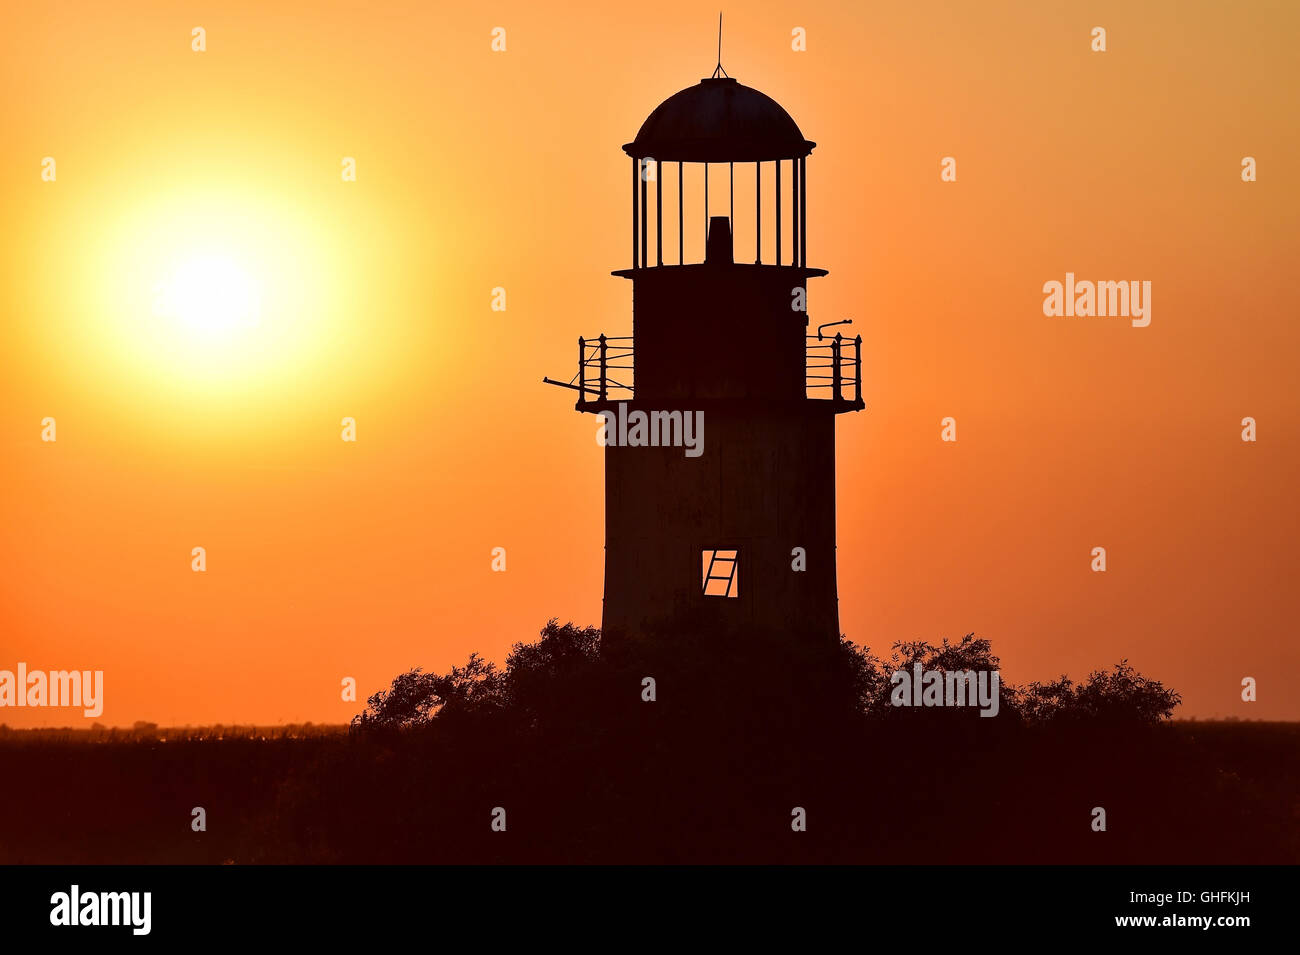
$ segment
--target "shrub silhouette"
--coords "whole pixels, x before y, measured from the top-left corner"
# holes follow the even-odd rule
[[[601,636],[599,629],[594,627],[581,628],[570,623],[560,626],[554,617],[542,629],[539,640],[533,644],[515,643],[507,657],[501,702],[536,717],[558,704],[554,694],[559,686],[582,681],[583,675],[591,675],[599,663]]]
[[[376,692],[368,700],[368,708],[353,719],[352,726],[364,729],[399,729],[425,724],[438,712],[457,715],[500,704],[502,699],[503,676],[492,662],[483,660],[477,653],[472,653],[464,667],[454,667],[445,675],[425,673],[418,667],[395,678],[389,690]]]
[[[1056,720],[1085,720],[1110,723],[1154,723],[1170,719],[1174,710],[1181,702],[1181,694],[1164,687],[1161,683],[1142,676],[1124,659],[1110,670],[1093,671],[1085,683],[1076,684],[1064,675],[1057,680],[1046,684],[1032,683],[1021,695],[1019,706],[1028,718],[1041,721]]]
[[[935,671],[945,675],[967,671],[990,674],[1000,670],[1000,659],[992,653],[990,641],[967,634],[954,644],[945,638],[937,645],[922,641],[900,641],[893,644],[887,665],[878,660],[867,650],[860,651],[865,665],[875,667],[879,675],[870,682],[873,691],[863,699],[863,710],[876,717],[905,714],[912,719],[947,719],[959,715],[979,715],[977,702],[969,700],[962,707],[897,707],[892,702],[895,687],[892,676],[899,671],[912,675],[914,666],[919,664],[923,672]],[[1016,712],[1017,692],[1008,684],[1001,682],[999,696],[1000,702],[998,713],[1010,717]],[[921,692],[920,687],[912,687],[913,695]]]
[[[610,685],[640,683],[642,673],[672,677],[674,686],[692,702],[691,714],[729,721],[728,713],[748,720],[769,707],[779,704],[786,720],[833,711],[846,722],[856,714],[878,719],[902,712],[935,719],[979,712],[977,706],[899,707],[892,704],[892,674],[920,665],[923,671],[1000,673],[1001,663],[988,640],[968,633],[956,642],[899,641],[893,644],[888,662],[843,637],[835,648],[789,638],[787,634],[712,632],[679,621],[670,634],[624,644],[613,652],[603,653],[600,629],[559,623],[554,617],[542,628],[538,642],[514,644],[503,671],[473,652],[464,666],[455,666],[446,674],[425,673],[418,667],[395,678],[390,688],[370,696],[366,710],[352,720],[360,730],[411,728],[434,721],[501,711],[531,726],[547,720],[571,721],[609,695]],[[1125,659],[1109,670],[1093,671],[1082,684],[1065,677],[1021,688],[1001,681],[999,715],[1024,722],[1089,721],[1112,723],[1156,723],[1170,719],[1182,696],[1137,672]],[[792,692],[791,678],[801,678],[802,688]]]

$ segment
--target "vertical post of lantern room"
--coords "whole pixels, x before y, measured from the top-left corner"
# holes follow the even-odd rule
[[[663,221],[662,170],[659,162],[655,159],[656,199],[657,210],[656,215],[656,236],[657,266],[663,266]]]
[[[800,198],[799,203],[799,223],[800,237],[799,241],[800,259],[799,266],[806,266],[807,262],[806,202],[806,158],[802,156],[799,160],[800,175],[799,173],[799,181]]]
[[[801,265],[800,254],[800,231],[799,226],[800,220],[800,160],[796,157],[792,162],[792,182],[791,186],[792,198],[792,265],[797,266]]]
[[[679,231],[679,265],[684,264],[684,213],[683,190],[683,163],[679,160],[677,164],[678,172],[678,197],[679,215],[678,219]]]

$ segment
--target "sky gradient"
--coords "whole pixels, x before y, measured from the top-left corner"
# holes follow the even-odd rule
[[[657,103],[713,71],[717,9],[694,4],[498,4],[485,13],[409,3],[125,3],[16,6],[0,39],[2,267],[0,275],[0,668],[105,670],[105,723],[344,722],[403,669],[447,669],[474,649],[497,661],[552,617],[599,625],[602,577],[602,465],[595,418],[574,413],[571,396],[540,381],[573,375],[577,335],[630,333],[631,285],[608,272],[628,266],[628,158],[619,150]],[[838,551],[841,630],[881,654],[895,640],[989,637],[1011,682],[1082,676],[1123,659],[1185,695],[1178,716],[1300,719],[1295,483],[1300,463],[1294,270],[1300,249],[1296,42],[1300,8],[1291,3],[1025,3],[990,4],[761,3],[727,6],[722,60],[730,75],[775,97],[818,145],[808,162],[808,264],[831,272],[809,284],[812,323],[851,318],[862,341],[865,411],[838,419]],[[151,312],[156,287],[188,256],[214,252],[236,261],[261,289],[258,325],[200,340]],[[1043,284],[1070,271],[1082,279],[1151,281],[1152,322],[1043,316]],[[90,725],[77,710],[4,709],[9,726]],[[1258,679],[1258,703],[1240,701],[1244,676]],[[939,441],[943,417],[957,419],[958,442]],[[1241,181],[1243,156],[1257,158],[1258,182]],[[1092,27],[1107,28],[1107,52],[1091,52]],[[957,182],[940,181],[942,157],[956,157]],[[191,27],[207,29],[207,52],[191,51]],[[356,158],[357,182],[340,180],[341,157]],[[356,418],[357,442],[340,441],[341,418]],[[340,700],[341,679],[357,680],[358,703]],[[1241,441],[1242,417],[1258,421],[1258,442]],[[192,547],[207,548],[207,572],[191,571]],[[791,28],[807,29],[807,52],[791,51]],[[507,572],[491,571],[492,548],[507,548]],[[1107,572],[1090,571],[1095,546],[1107,548]],[[494,26],[506,28],[507,51],[490,50]],[[57,419],[57,442],[40,440],[45,417]],[[491,310],[493,287],[507,289],[506,311]],[[41,181],[45,156],[57,160],[57,180]]]

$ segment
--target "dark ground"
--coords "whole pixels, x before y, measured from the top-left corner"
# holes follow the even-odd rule
[[[978,720],[946,725],[866,724],[830,747],[786,734],[775,748],[760,726],[708,732],[692,726],[687,745],[668,723],[672,707],[657,702],[632,712],[633,720],[559,738],[533,728],[478,726],[472,734],[448,734],[433,727],[406,733],[258,739],[61,739],[11,732],[0,737],[0,863],[537,862],[1144,863],[1297,863],[1300,856],[1300,723],[1190,722],[1127,728],[1025,726]],[[808,832],[790,831],[793,806],[807,809]],[[207,809],[207,832],[190,831],[191,808]],[[1107,832],[1089,828],[1095,805],[1107,809]],[[507,832],[490,831],[491,811],[507,809]]]

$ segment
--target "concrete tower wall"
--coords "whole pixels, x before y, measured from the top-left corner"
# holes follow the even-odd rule
[[[648,271],[634,280],[633,324],[637,399],[650,402],[732,398],[799,400],[804,399],[806,312],[792,310],[793,290],[807,281],[801,269],[736,265],[700,265]]]
[[[655,625],[707,602],[731,622],[835,639],[839,635],[835,553],[834,415],[810,405],[759,406],[744,402],[704,402],[704,454],[688,458],[681,448],[606,447],[606,528],[604,629],[611,639],[653,630]],[[738,598],[707,597],[703,594],[702,553],[716,549],[738,550]],[[792,550],[800,546],[806,551],[806,572],[792,570]],[[646,402],[636,401],[629,408],[650,408]]]

